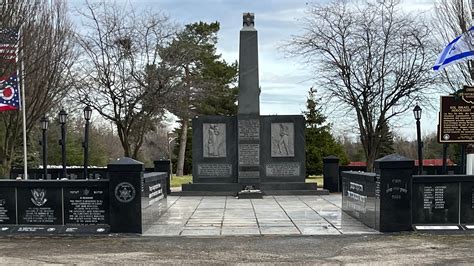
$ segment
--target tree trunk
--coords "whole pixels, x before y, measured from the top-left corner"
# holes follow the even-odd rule
[[[5,158],[1,161],[0,172],[0,179],[8,179],[10,174],[11,166],[11,160]]]
[[[187,137],[188,121],[187,117],[186,119],[182,119],[182,130],[180,138],[180,145],[177,164],[177,169],[176,176],[182,176],[185,174],[183,173],[184,167],[185,156]]]
[[[369,154],[369,155],[367,159],[367,172],[374,172],[374,165],[375,159],[376,161],[375,155],[376,154],[373,153]]]

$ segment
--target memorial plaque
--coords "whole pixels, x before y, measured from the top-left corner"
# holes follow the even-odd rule
[[[474,224],[474,182],[465,182],[461,183],[461,198],[460,219],[461,223],[466,224],[470,224],[470,225]]]
[[[157,184],[149,185],[148,188],[148,200],[147,204],[148,206],[164,198],[163,189],[161,183],[155,183]]]
[[[239,144],[238,153],[239,165],[259,165],[260,161],[260,153],[259,149],[260,145],[258,144]]]
[[[367,196],[364,187],[365,187],[363,183],[358,181],[351,181],[345,178],[344,177],[343,182],[344,189],[343,187],[343,209],[351,214],[356,217],[360,219],[367,213],[367,205],[366,207],[368,197]]]
[[[203,123],[203,158],[226,158],[226,123]]]
[[[438,133],[438,139],[440,143],[467,143],[474,142],[474,103],[465,101],[461,98],[453,96],[442,96],[441,99],[440,126]]]
[[[85,187],[77,187],[75,188],[64,188],[64,215],[65,225],[84,225],[107,224],[109,223],[108,210],[108,188],[97,188],[93,187],[89,188]]]
[[[394,200],[408,199],[408,184],[406,180],[404,180],[397,178],[393,178],[389,180],[391,181],[386,183],[385,194],[389,196],[389,199]]]
[[[271,157],[295,157],[294,148],[294,123],[271,123]]]
[[[62,189],[56,188],[30,187],[32,188],[17,188],[17,193],[18,223],[21,224],[55,225],[59,225],[63,224],[62,207]]]
[[[413,197],[413,223],[416,224],[451,223],[458,223],[459,201],[459,188],[457,183],[433,183],[429,184],[414,184],[414,193],[418,194]]]
[[[16,222],[16,213],[15,192],[15,188],[4,187],[0,189],[0,224],[15,224]]]
[[[300,174],[300,163],[269,163],[271,164],[266,164],[266,176],[273,177],[282,177],[295,176],[299,176]]]
[[[259,119],[239,119],[238,122],[238,138],[241,140],[258,140],[260,136],[260,123]]]
[[[231,177],[232,173],[232,165],[230,164],[198,164],[198,175],[201,177]]]

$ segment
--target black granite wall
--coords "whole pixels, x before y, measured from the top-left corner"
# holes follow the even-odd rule
[[[237,122],[236,117],[214,116],[204,116],[204,117],[193,118],[193,183],[237,183],[237,151],[236,140]]]
[[[281,115],[277,116],[261,116],[262,125],[261,134],[261,176],[262,182],[305,182],[306,169],[305,166],[305,150],[304,117],[300,115]]]

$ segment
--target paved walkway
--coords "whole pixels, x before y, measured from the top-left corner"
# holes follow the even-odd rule
[[[179,196],[170,196],[159,203],[156,219],[150,219],[150,224],[144,224],[144,236],[213,236],[252,235],[330,235],[353,234],[377,234],[378,232],[366,226],[341,211],[341,198],[340,194],[325,196],[266,196],[262,199],[238,199],[228,196],[207,196],[201,197]]]

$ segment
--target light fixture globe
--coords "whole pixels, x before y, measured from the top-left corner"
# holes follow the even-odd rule
[[[89,121],[91,119],[92,109],[91,110],[90,106],[86,106],[83,111],[84,111],[84,117],[86,121]]]
[[[417,103],[413,110],[414,116],[416,120],[420,120],[421,118],[422,110],[421,108]]]
[[[67,116],[68,114],[62,109],[61,111],[60,109],[59,116],[59,120],[60,124],[65,124],[66,122]]]
[[[43,116],[40,120],[42,130],[47,130],[48,128],[49,121],[47,117],[45,116]]]

